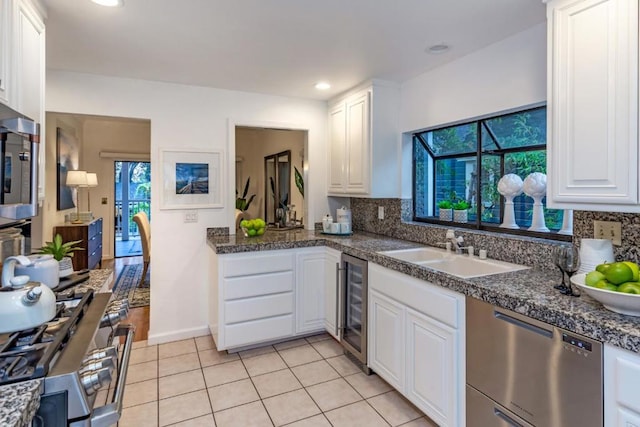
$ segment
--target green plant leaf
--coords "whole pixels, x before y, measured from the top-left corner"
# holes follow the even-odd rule
[[[298,169],[294,165],[295,181],[296,185],[299,191],[304,198],[304,180]]]

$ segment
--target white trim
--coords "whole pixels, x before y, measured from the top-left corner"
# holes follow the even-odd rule
[[[136,153],[120,152],[100,151],[99,156],[101,158],[122,160],[123,161],[137,160],[150,162],[151,157],[149,153]]]
[[[148,344],[151,345],[166,343],[176,341],[203,336],[207,336],[211,335],[208,326],[205,325],[200,327],[185,329],[158,334],[154,334],[149,331],[148,338]]]

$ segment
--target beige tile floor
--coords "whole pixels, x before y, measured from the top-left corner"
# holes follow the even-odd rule
[[[319,427],[397,426],[414,427],[431,427],[436,425],[376,375],[366,376],[348,359],[342,354],[342,347],[326,333],[303,339],[298,339],[234,354],[217,351],[211,338],[205,337],[158,345],[148,346],[145,341],[136,343],[132,352],[123,409],[119,427],[174,426],[260,427],[264,426]],[[106,392],[98,400],[106,400]]]

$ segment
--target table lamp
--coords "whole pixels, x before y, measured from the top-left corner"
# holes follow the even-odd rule
[[[97,173],[91,173],[87,172],[87,183],[88,191],[87,189],[88,195],[88,211],[90,215],[91,213],[90,200],[90,188],[97,187],[98,185]]]
[[[80,220],[79,205],[79,188],[83,187],[87,187],[87,171],[71,170],[67,172],[66,185],[73,188],[77,188],[76,203],[76,218],[70,222],[74,224],[79,224],[83,222]]]

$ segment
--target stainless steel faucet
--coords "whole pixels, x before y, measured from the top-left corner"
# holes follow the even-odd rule
[[[450,229],[446,231],[446,238],[451,244],[452,249],[454,250],[456,254],[460,254],[464,248],[461,245],[464,241],[463,237],[461,236],[456,237],[455,234],[454,230]]]

